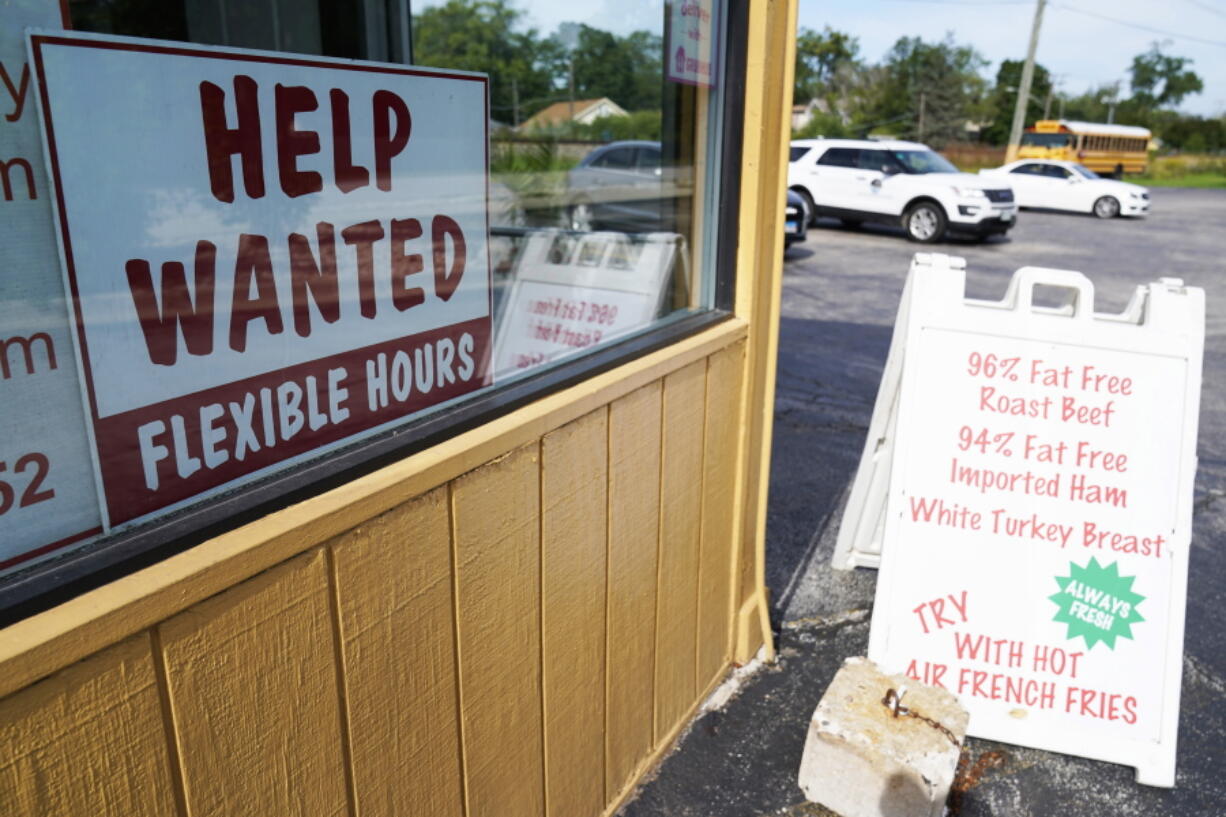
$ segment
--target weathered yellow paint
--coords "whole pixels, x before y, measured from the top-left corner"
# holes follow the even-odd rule
[[[0,631],[0,698],[31,683],[263,571],[516,448],[538,440],[540,436],[747,336],[747,323],[732,318],[698,334],[593,377],[426,450],[304,502],[274,513]]]
[[[255,577],[166,621],[159,629],[190,817],[290,816],[329,817],[348,813],[342,749],[336,667],[325,555],[319,548]]]
[[[455,480],[451,492],[460,667],[460,688],[468,817],[540,817],[544,812],[540,616],[539,446],[531,444]]]
[[[632,779],[653,748],[655,626],[660,487],[662,383],[657,381],[613,402],[609,408],[609,464],[608,573],[606,717],[606,799],[612,800]]]
[[[541,443],[542,627],[547,814],[551,817],[598,817],[604,804],[604,719],[606,558],[608,459],[608,411],[601,409],[546,435]]]
[[[742,172],[735,312],[749,323],[743,436],[744,468],[739,478],[740,507],[738,608],[733,659],[743,665],[764,645],[768,658],[774,658],[765,585],[765,532],[782,276],[782,224],[785,195],[798,0],[758,0],[751,4],[747,42]]]
[[[331,546],[335,568],[357,803],[361,817],[397,817],[413,814],[450,817],[463,815],[457,700],[449,511],[446,488],[440,488],[378,517],[333,541]]]
[[[7,817],[140,817],[167,817],[176,813],[167,745],[148,634],[142,632],[0,702],[0,812]]]
[[[738,453],[737,432],[740,427],[741,383],[739,376],[744,366],[744,345],[736,344],[708,358],[706,416],[703,467],[702,535],[700,560],[697,651],[696,663],[699,686],[704,686],[723,673],[729,660],[733,597],[735,500],[737,493]]]
[[[705,404],[706,362],[702,360],[664,378],[663,407],[660,532],[656,629],[655,694],[655,737],[659,741],[682,717],[697,694],[695,647],[697,631],[697,593],[702,486],[702,468]]]

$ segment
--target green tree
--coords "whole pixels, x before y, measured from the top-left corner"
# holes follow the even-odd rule
[[[887,54],[878,78],[872,89],[865,113],[866,126],[877,128],[884,127],[900,137],[918,139],[938,147],[965,137],[967,123],[982,117],[986,82],[979,72],[987,65],[986,59],[970,46],[957,44],[950,33],[941,42],[927,43],[917,37],[901,37]]]
[[[554,90],[548,64],[548,51],[534,29],[519,29],[520,14],[507,0],[448,0],[443,5],[427,8],[416,15],[413,24],[415,60],[422,65],[488,73],[490,77],[490,105],[492,118],[513,123],[517,115],[520,121],[549,102]]]
[[[1001,145],[1006,143],[1010,133],[1024,62],[1020,60],[1004,60],[997,71],[995,85],[988,98],[986,108],[991,121],[981,134],[981,138],[990,144]],[[1046,99],[1053,89],[1051,76],[1047,69],[1035,63],[1024,126],[1029,127],[1042,116]]]
[[[801,29],[797,36],[797,44],[793,101],[800,104],[816,99],[826,100],[834,108],[835,99],[844,88],[840,87],[848,69],[858,65],[859,41],[847,33],[836,31],[826,26],[823,31],[817,32],[810,29]]]
[[[553,76],[561,98],[567,98],[573,61],[575,99],[589,99],[607,97],[628,111],[660,109],[662,93],[662,42],[660,37],[646,31],[637,31],[623,37],[585,25],[578,25],[574,51],[568,52],[559,35],[550,38]]]
[[[1155,42],[1149,51],[1135,57],[1130,68],[1132,99],[1138,106],[1150,109],[1178,106],[1186,96],[1203,91],[1203,83],[1200,77],[1188,67],[1194,61],[1188,58],[1169,56],[1161,51],[1165,44]]]

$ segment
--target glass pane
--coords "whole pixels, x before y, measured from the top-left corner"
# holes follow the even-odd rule
[[[490,75],[490,111],[498,126],[490,136],[491,186],[501,206],[490,217],[495,260],[495,382],[504,382],[680,316],[712,307],[713,280],[707,259],[713,246],[710,203],[718,188],[715,135],[719,96],[711,87],[721,63],[714,39],[722,3],[686,4],[708,15],[681,14],[681,5],[652,0],[619,5],[616,12],[601,4],[561,4],[539,0],[480,2],[473,0],[429,0],[413,3],[414,58],[419,65],[479,71]],[[686,72],[711,72],[705,81]]]
[[[24,514],[0,512],[0,574],[215,500],[228,503],[251,486],[268,502],[291,473],[405,431],[397,445],[410,445],[417,420],[446,431],[448,411],[550,367],[713,307],[723,100],[721,2],[643,0],[606,13],[602,4],[443,0],[70,0],[74,29],[187,43],[113,43],[72,34],[34,39],[56,176],[42,176],[36,111],[29,105],[20,147],[10,177],[29,186],[28,215],[6,223],[38,246],[5,268],[37,270],[0,288],[10,366],[57,387],[17,411],[8,403],[0,432],[24,443],[9,467],[30,480],[29,497],[53,503]],[[392,63],[409,52],[409,7],[416,54],[412,68]],[[73,295],[64,298],[57,239]],[[57,228],[51,217],[51,190],[65,216]],[[23,25],[10,44],[24,60]]]

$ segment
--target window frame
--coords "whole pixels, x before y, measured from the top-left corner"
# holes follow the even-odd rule
[[[747,4],[728,1],[720,14],[724,73],[713,93],[724,111],[719,127],[721,154],[717,161],[719,206],[709,216],[716,236],[708,257],[712,259],[713,301],[709,310],[670,316],[633,335],[468,398],[454,406],[405,423],[153,521],[33,564],[0,579],[0,629],[242,526],[343,485],[641,357],[666,348],[734,317],[741,169],[748,18]]]

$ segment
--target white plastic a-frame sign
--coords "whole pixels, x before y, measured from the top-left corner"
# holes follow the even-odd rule
[[[887,669],[948,688],[969,709],[972,735],[1135,766],[1140,783],[1173,787],[1204,326],[1204,292],[1169,278],[1138,288],[1123,314],[1095,314],[1092,282],[1078,272],[1033,268],[1019,269],[1000,303],[965,299],[962,261],[921,254],[913,263],[865,455],[844,524],[855,548],[877,540],[881,559],[869,649],[869,656]],[[1071,307],[1048,309],[1033,306],[1035,286],[1066,288],[1075,296]]]

